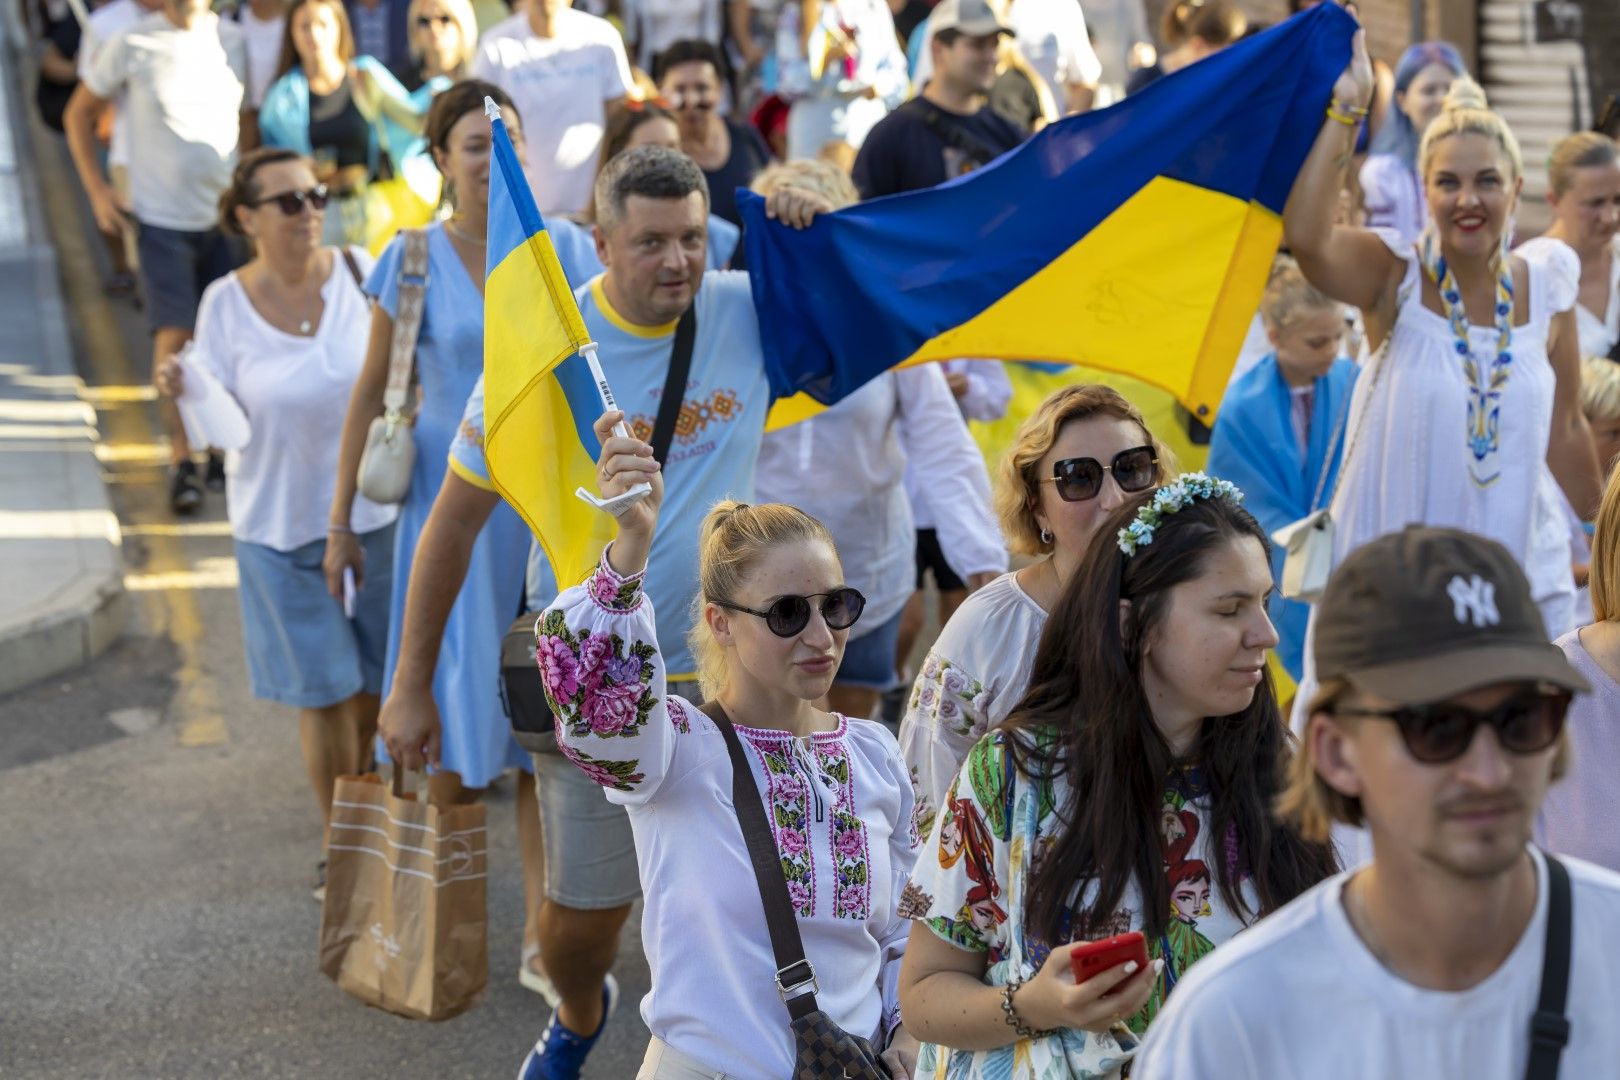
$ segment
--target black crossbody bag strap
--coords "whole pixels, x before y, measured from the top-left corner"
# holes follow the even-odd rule
[[[1568,870],[1551,854],[1543,853],[1547,869],[1548,893],[1548,912],[1542,976],[1538,1004],[1530,1023],[1531,1045],[1525,1080],[1556,1080],[1561,1054],[1569,1039],[1570,1023],[1565,1014],[1572,948],[1572,895]]]
[[[669,366],[650,443],[655,459],[662,465],[666,464],[685,392],[692,361],[697,327],[694,303],[681,316],[676,327]]]
[[[716,724],[725,740],[732,765],[732,793],[734,809],[746,843],[760,892],[776,965],[776,984],[792,1018],[796,1020],[817,1010],[815,974],[807,960],[775,841],[764,812],[762,799],[740,740],[723,708],[713,700],[700,707]],[[801,988],[805,991],[791,998],[787,994]]]

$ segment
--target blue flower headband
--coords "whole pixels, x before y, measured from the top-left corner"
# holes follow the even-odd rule
[[[1182,509],[1199,499],[1225,499],[1234,503],[1241,503],[1244,497],[1240,489],[1229,481],[1213,478],[1202,472],[1191,472],[1183,475],[1158,490],[1151,502],[1141,507],[1132,523],[1119,531],[1117,540],[1120,551],[1128,557],[1152,542],[1155,531],[1168,516]]]

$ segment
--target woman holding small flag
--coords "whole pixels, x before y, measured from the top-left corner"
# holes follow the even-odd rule
[[[1581,410],[1578,335],[1573,311],[1579,283],[1578,260],[1566,247],[1544,262],[1528,264],[1508,249],[1523,173],[1519,143],[1471,79],[1458,79],[1420,144],[1418,161],[1430,222],[1417,245],[1405,244],[1396,232],[1333,225],[1334,204],[1374,82],[1362,35],[1358,34],[1351,63],[1337,82],[1316,141],[1285,207],[1285,241],[1310,282],[1326,294],[1361,309],[1371,352],[1348,408],[1342,471],[1331,505],[1334,563],[1364,542],[1414,523],[1462,528],[1501,541],[1525,567],[1550,631],[1559,635],[1573,625],[1574,583],[1557,483],[1583,518],[1596,511],[1600,472]],[[1309,659],[1299,702],[1312,696]]]
[[[900,1024],[896,986],[908,927],[896,907],[919,842],[911,822],[911,787],[894,739],[880,723],[824,712],[814,705],[829,691],[866,598],[849,586],[831,536],[820,522],[792,506],[721,501],[709,511],[701,527],[695,623],[689,641],[700,667],[704,707],[668,690],[648,581],[648,561],[664,491],[663,470],[648,443],[613,431],[624,414],[610,411],[595,423],[601,493],[611,499],[646,483],[651,493],[619,514],[616,535],[587,581],[557,596],[537,624],[537,655],[561,750],[615,802],[628,808],[644,895],[643,944],[656,981],[641,1010],[653,1037],[638,1077],[642,1080],[685,1080],[722,1075],[737,1080],[769,1080],[797,1074],[796,1031],[806,1008],[846,1040],[863,1040],[867,1068],[843,1074],[873,1080],[878,1056],[907,1077],[914,1044]],[[800,951],[795,963],[784,962],[782,923]],[[768,848],[763,868],[750,853],[756,840]],[[744,839],[750,828],[749,799],[761,832]]]

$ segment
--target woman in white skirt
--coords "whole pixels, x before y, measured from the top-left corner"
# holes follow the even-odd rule
[[[1345,457],[1332,506],[1335,563],[1360,544],[1413,523],[1461,528],[1503,542],[1524,565],[1551,632],[1559,635],[1572,626],[1574,585],[1559,486],[1582,516],[1594,513],[1600,493],[1599,471],[1580,403],[1579,349],[1574,313],[1579,272],[1575,255],[1565,247],[1545,262],[1527,263],[1506,250],[1524,171],[1517,140],[1471,80],[1459,79],[1422,141],[1418,159],[1431,222],[1418,244],[1407,246],[1391,232],[1332,225],[1342,174],[1373,84],[1364,45],[1359,38],[1354,59],[1338,82],[1321,131],[1287,204],[1284,238],[1308,279],[1322,291],[1363,311],[1371,353],[1349,407]]]
[[[227,508],[239,569],[239,591],[250,686],[253,696],[297,708],[304,758],[325,825],[329,822],[334,778],[364,771],[375,731],[387,629],[395,508],[358,500],[351,525],[367,555],[348,614],[343,597],[330,594],[322,568],[338,446],[347,400],[363,360],[369,323],[368,301],[360,286],[371,260],[364,250],[321,246],[323,219],[329,195],[306,158],[289,149],[264,148],[243,156],[221,201],[221,228],[253,241],[255,256],[244,267],[210,285],[201,300],[192,355],[240,405],[252,429],[248,443],[227,458]],[[182,390],[181,368],[172,362],[160,374],[160,387],[171,397]],[[324,892],[324,859],[316,873],[316,897]]]

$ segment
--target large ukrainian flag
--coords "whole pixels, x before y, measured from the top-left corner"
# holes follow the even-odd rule
[[[576,486],[595,490],[595,462],[600,448],[591,425],[602,410],[588,365],[574,354],[590,338],[502,120],[493,116],[485,297],[485,455],[493,487],[517,510],[540,543],[562,587],[582,579],[613,534],[613,518],[574,498]]]
[[[986,168],[933,189],[879,199],[830,214],[800,233],[766,219],[758,198],[742,199],[747,254],[773,388],[833,403],[884,370],[906,364],[963,357],[1061,361],[1123,373],[1165,389],[1207,424],[1211,424],[1281,238],[1282,205],[1321,126],[1333,84],[1348,62],[1355,20],[1336,4],[1325,4],[1165,78],[1111,108],[1059,121]],[[773,425],[803,416],[803,397],[778,403]]]

